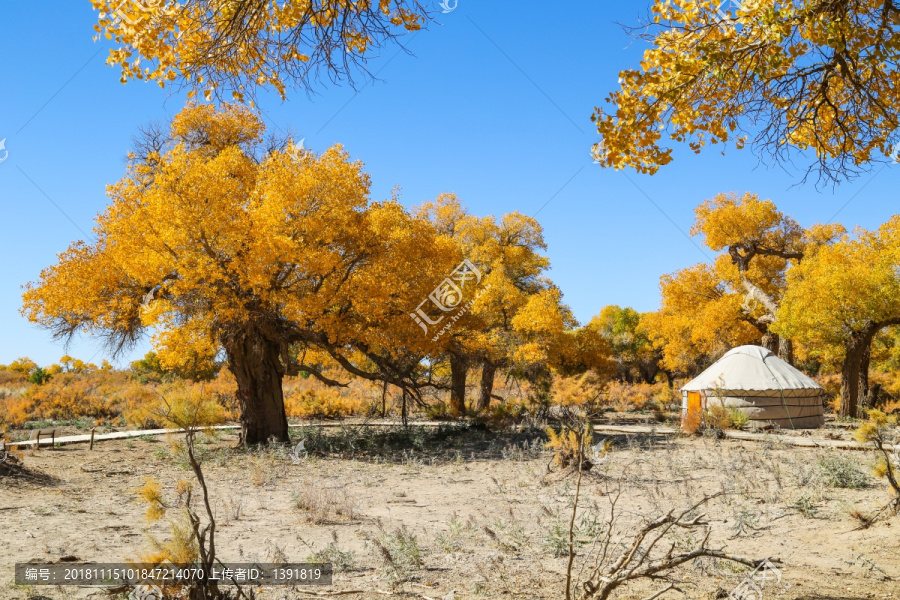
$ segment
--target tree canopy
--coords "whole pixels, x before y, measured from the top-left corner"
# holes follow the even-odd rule
[[[417,215],[430,221],[439,232],[453,240],[463,255],[479,266],[482,274],[479,293],[461,326],[448,331],[449,342],[445,354],[437,357],[448,360],[451,368],[451,404],[455,414],[463,414],[466,374],[473,367],[481,367],[481,381],[476,410],[485,410],[491,401],[496,373],[501,369],[510,369],[531,378],[547,376],[551,369],[568,372],[582,372],[591,369],[606,373],[610,353],[605,341],[586,330],[579,329],[571,309],[562,302],[562,294],[546,274],[550,262],[543,253],[546,248],[541,227],[536,219],[514,212],[497,219],[493,216],[479,217],[469,214],[455,195],[446,194],[419,207]]]
[[[597,332],[608,344],[615,361],[617,374],[620,379],[630,382],[642,381],[648,383],[653,383],[660,369],[661,356],[652,345],[644,315],[630,307],[621,307],[617,305],[610,305],[605,307],[588,323],[587,328]]]
[[[833,352],[836,346],[843,355],[842,378],[842,414],[856,417],[860,395],[864,396],[868,385],[869,352],[875,335],[887,327],[900,324],[900,216],[896,216],[874,231],[858,230],[855,236],[846,236],[834,245],[819,247],[788,273],[788,287],[778,314],[777,329],[785,335],[793,336],[817,348],[819,352]]]
[[[420,403],[422,388],[455,389],[458,414],[464,413],[465,371],[469,366],[482,367],[482,409],[491,401],[494,373],[501,368],[531,374],[603,372],[609,364],[610,348],[601,335],[579,326],[558,289],[546,276],[547,262],[539,223],[516,212],[497,218],[470,216],[454,196],[446,194],[410,213],[395,199],[370,202],[368,174],[340,145],[317,155],[286,140],[267,138],[260,117],[242,104],[189,105],[173,119],[169,132],[150,127],[137,142],[123,179],[107,188],[110,204],[97,220],[94,242],[77,241],[25,289],[22,312],[63,339],[83,331],[103,338],[117,351],[152,332],[154,353],[144,369],[204,378],[224,363],[235,376],[245,444],[288,438],[282,390],[283,377],[305,371],[328,385],[347,385],[348,375],[394,385]],[[451,373],[449,385],[439,367],[449,361]]]
[[[273,87],[284,99],[288,84],[309,90],[322,77],[335,81],[353,78],[354,72],[366,72],[365,63],[368,58],[406,33],[419,30],[429,17],[425,5],[415,0],[386,0],[359,2],[332,0],[270,2],[266,0],[186,0],[176,3],[165,0],[90,0],[99,14],[96,32],[119,45],[110,52],[107,64],[120,66],[122,83],[135,79],[155,81],[162,86],[172,83],[191,87],[190,96],[199,93],[208,98],[224,96],[229,100],[242,100],[260,87]]]
[[[650,44],[638,68],[620,71],[620,89],[607,96],[608,109],[596,107],[593,117],[602,140],[592,148],[595,158],[603,165],[619,169],[629,167],[648,174],[672,161],[672,147],[666,142],[686,143],[697,154],[707,145],[730,144],[740,150],[749,141],[762,156],[784,164],[796,159],[806,164],[806,172],[833,183],[862,172],[873,162],[890,160],[900,121],[896,84],[900,54],[900,8],[895,2],[878,0],[798,0],[791,2],[752,0],[730,4],[704,0],[654,0],[650,21],[630,31]]]
[[[455,247],[423,220],[413,218],[396,201],[368,202],[369,179],[359,162],[353,162],[339,145],[318,155],[292,147],[263,148],[263,125],[251,111],[231,104],[219,110],[205,105],[188,107],[173,120],[170,138],[144,156],[133,155],[125,178],[107,189],[111,204],[98,219],[95,243],[76,242],[25,291],[23,313],[64,338],[83,330],[104,336],[116,348],[126,347],[151,327],[162,359],[171,363],[215,355],[221,347],[238,382],[246,442],[288,437],[281,395],[281,376],[303,370],[321,377],[317,364],[305,364],[306,349],[317,349],[355,374],[407,384],[390,366],[390,359],[435,350],[407,313],[459,256]]]
[[[719,277],[712,266],[703,263],[660,277],[661,305],[659,310],[645,317],[645,328],[654,345],[662,354],[661,364],[666,370],[681,374],[695,374],[731,348],[739,345],[760,343],[763,333],[744,308],[742,296]]]
[[[691,230],[709,249],[719,253],[711,264],[699,264],[661,277],[661,309],[644,319],[646,329],[655,346],[662,351],[662,366],[673,372],[690,373],[707,364],[734,346],[752,343],[760,343],[793,363],[793,343],[789,337],[779,336],[772,326],[777,320],[778,307],[787,286],[786,276],[807,254],[831,243],[846,230],[840,224],[816,225],[805,228],[779,210],[772,200],[763,200],[753,193],[726,193],[703,202],[695,210],[695,222]]]

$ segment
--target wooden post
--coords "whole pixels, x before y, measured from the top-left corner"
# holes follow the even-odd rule
[[[94,440],[95,428],[91,428],[89,450],[93,449]]]
[[[39,449],[40,443],[40,438],[41,434],[39,429],[36,434],[36,442],[34,448],[33,446],[33,451],[35,451],[35,452]]]
[[[51,449],[55,448],[55,430],[54,428],[51,432]]]

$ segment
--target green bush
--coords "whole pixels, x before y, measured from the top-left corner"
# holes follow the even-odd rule
[[[816,478],[822,483],[831,487],[857,489],[868,487],[870,483],[870,479],[860,468],[855,458],[849,455],[833,454],[826,454],[818,457],[815,468]]]
[[[52,375],[41,367],[36,367],[30,374],[28,377],[29,382],[37,385],[41,385],[45,383],[51,379]]]
[[[735,408],[730,408],[728,412],[731,422],[731,426],[735,429],[739,430],[746,426],[749,421],[749,416],[745,413],[739,409]]]

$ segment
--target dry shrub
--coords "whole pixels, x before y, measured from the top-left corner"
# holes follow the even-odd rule
[[[28,420],[32,408],[32,404],[20,395],[0,397],[0,425],[5,427],[16,426],[21,426],[24,422]]]
[[[688,412],[682,419],[682,431],[687,434],[695,434],[699,432],[703,423],[703,419],[700,412]]]
[[[742,411],[736,408],[717,405],[713,405],[702,411],[688,414],[682,418],[682,431],[689,434],[695,434],[703,430],[742,429],[749,421],[749,417]]]
[[[633,384],[616,380],[607,385],[604,401],[606,405],[615,410],[621,412],[650,409],[660,413],[673,410],[676,405],[680,403],[681,398],[677,391],[666,383],[639,383]]]
[[[167,425],[161,415],[168,413],[172,414],[169,418],[180,419],[206,426],[218,425],[223,423],[232,415],[215,396],[207,393],[204,384],[185,382],[177,382],[158,386],[150,387],[135,385],[130,386],[133,395],[124,415],[128,422],[139,427],[162,427]]]
[[[122,415],[130,426],[138,428],[161,428],[162,424],[158,416],[152,414],[151,409],[157,399],[154,386],[140,384],[136,382],[131,382],[125,386],[122,392],[124,399],[124,405],[122,411]]]
[[[0,420],[9,425],[20,426],[27,420],[62,420],[89,417],[100,419],[108,419],[116,417],[120,414],[124,400],[122,390],[127,384],[127,374],[111,371],[97,371],[88,373],[58,373],[47,382],[41,385],[32,384],[20,395],[15,395],[0,399]]]
[[[486,424],[489,428],[506,428],[521,422],[534,413],[527,404],[517,400],[509,400],[489,406],[487,410],[483,411],[475,417],[475,421]]]
[[[649,384],[631,384],[621,381],[611,382],[608,387],[606,401],[609,406],[619,412],[625,412],[631,410],[642,410],[650,401],[651,397]]]
[[[376,554],[380,560],[383,572],[391,583],[395,585],[409,579],[412,572],[424,566],[424,560],[423,551],[415,534],[403,525],[391,533],[381,530],[380,535],[371,540],[376,550]],[[454,596],[451,591],[450,597]]]
[[[551,394],[554,405],[581,408],[589,413],[594,412],[603,398],[606,382],[591,371],[589,371],[581,375],[570,377],[556,377],[551,387]]]
[[[426,419],[431,420],[444,420],[452,418],[452,413],[449,404],[441,401],[437,401],[429,405],[425,412]]]
[[[102,370],[55,372],[49,381],[39,385],[28,383],[23,373],[0,370],[0,425],[20,427],[27,421],[46,420],[70,420],[84,417],[99,420],[109,420],[122,417],[131,425],[141,428],[158,427],[162,424],[151,415],[161,387],[156,384],[143,384],[134,380],[127,371]],[[223,370],[213,381],[198,383],[177,380],[175,384],[187,387],[210,398],[221,407],[220,415],[225,419],[236,419],[239,413],[234,396],[236,385],[231,374]]]
[[[729,412],[731,421],[732,428],[740,430],[749,423],[750,419],[748,415],[744,412],[739,409],[735,408],[729,408]]]
[[[334,390],[325,389],[323,390],[305,390],[301,392],[296,392],[285,396],[285,408],[287,416],[305,419],[332,419],[356,414],[354,403],[343,397]]]
[[[732,417],[727,407],[715,405],[708,408],[704,417],[706,428],[723,430],[732,427]]]
[[[125,400],[122,415],[130,425],[140,428],[155,428],[164,426],[159,417],[160,405],[160,394],[166,394],[176,389],[196,399],[202,398],[205,415],[212,418],[215,424],[236,420],[239,416],[239,408],[235,397],[236,383],[231,373],[223,369],[214,380],[204,382],[176,381],[167,385],[149,384],[140,384],[133,381],[124,387],[122,393]]]
[[[146,532],[151,548],[149,552],[141,554],[130,562],[138,564],[158,564],[167,560],[174,564],[187,564],[192,563],[198,558],[198,548],[192,532],[190,521],[185,511],[177,511],[177,515],[172,515],[169,519],[169,536],[167,540],[162,540]],[[134,491],[139,500],[148,507],[145,516],[148,522],[153,523],[167,516],[167,509],[173,505],[164,498],[161,487],[158,481],[152,478],[147,478],[143,486]],[[176,490],[181,498],[184,493],[184,482],[179,482]]]
[[[0,445],[0,478],[28,473],[23,465],[24,459],[24,453],[17,447],[14,449],[9,446],[10,441],[5,432],[0,432],[0,441],[3,441]]]
[[[5,369],[0,369],[0,387],[8,389],[20,389],[28,386],[28,374],[20,371],[13,371]]]
[[[305,511],[309,520],[313,523],[319,524],[323,523],[347,521],[355,521],[360,517],[359,503],[346,486],[325,488],[314,485],[307,485],[295,494],[295,504],[297,508]]]
[[[577,430],[564,425],[558,432],[549,426],[546,430],[549,440],[545,445],[546,448],[554,451],[554,462],[563,470],[571,465],[576,465],[579,455],[584,459],[581,466],[582,470],[590,470],[592,463],[587,458],[591,450],[592,436],[592,429],[589,423],[585,423],[583,427]]]
[[[284,401],[287,416],[304,419],[328,419],[371,414],[375,408],[372,396],[377,392],[379,399],[381,386],[369,383],[366,387],[358,385],[339,390],[325,385],[311,377],[307,378],[298,377],[286,380],[284,387]]]
[[[238,419],[240,415],[240,407],[236,396],[237,384],[235,379],[232,373],[226,369],[221,369],[215,378],[208,382],[196,383],[191,383],[192,387],[201,389],[203,394],[210,396],[224,410],[223,415],[226,420],[233,421]]]
[[[269,486],[285,475],[284,461],[275,459],[273,455],[268,453],[259,455],[252,456],[249,461],[249,467],[250,479],[254,486],[258,487]]]
[[[680,410],[682,401],[682,397],[679,387],[674,385],[671,386],[664,383],[653,384],[653,390],[651,394],[652,400],[656,408],[669,411],[676,410]]]
[[[871,515],[869,515],[858,509],[850,509],[848,515],[858,523],[858,529],[867,529],[873,525],[875,520]]]

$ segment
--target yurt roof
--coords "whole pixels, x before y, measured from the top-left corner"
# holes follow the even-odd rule
[[[695,378],[682,387],[682,391],[706,391],[713,390],[744,391],[768,391],[805,390],[804,396],[822,388],[815,381],[765,348],[753,345],[735,347]]]

